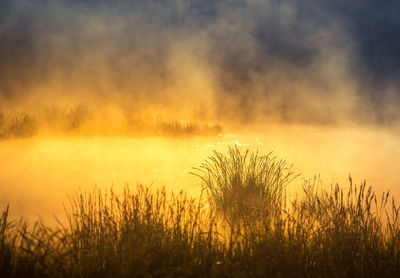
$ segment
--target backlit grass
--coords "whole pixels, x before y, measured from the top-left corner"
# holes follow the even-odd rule
[[[68,222],[59,224],[57,229],[39,223],[29,227],[22,221],[9,221],[7,208],[3,213],[0,220],[0,277],[397,277],[400,272],[400,230],[399,207],[388,192],[378,196],[366,183],[356,186],[350,181],[347,187],[337,185],[332,188],[321,185],[318,180],[304,181],[304,193],[291,201],[286,198],[285,188],[293,176],[285,162],[269,156],[262,156],[249,152],[241,153],[237,148],[231,148],[227,155],[216,153],[201,167],[208,197],[193,199],[181,192],[177,194],[166,192],[162,189],[153,191],[141,185],[131,188],[127,186],[121,194],[96,190],[76,194],[65,209]],[[225,213],[230,201],[233,207],[230,213],[239,213],[234,217]],[[240,194],[231,199],[232,190],[239,190]],[[257,217],[249,217],[254,207]],[[233,226],[233,217],[241,224]],[[247,194],[247,187],[252,188],[251,195]],[[240,213],[242,207],[246,210],[245,214]],[[243,202],[238,201],[239,196],[243,196]],[[255,207],[245,202],[254,202]]]

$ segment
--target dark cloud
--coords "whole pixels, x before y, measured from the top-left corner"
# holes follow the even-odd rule
[[[187,105],[196,116],[206,114],[219,120],[233,119],[237,121],[246,122],[265,117],[291,122],[322,124],[334,124],[343,119],[361,122],[388,123],[397,121],[397,111],[400,63],[400,20],[396,13],[400,7],[398,1],[391,0],[380,2],[372,0],[356,1],[302,0],[294,1],[228,0],[110,1],[78,0],[38,1],[17,0],[0,2],[0,97],[10,100],[35,96],[48,98],[71,95],[78,99],[83,94],[90,99],[97,98],[119,102],[121,106],[152,107],[161,111],[171,109],[175,111]],[[41,96],[40,90],[55,92]]]

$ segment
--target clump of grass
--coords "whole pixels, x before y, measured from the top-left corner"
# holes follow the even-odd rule
[[[201,125],[197,123],[189,122],[183,123],[176,121],[169,120],[171,121],[161,121],[157,122],[156,127],[155,127],[161,134],[169,136],[178,137],[204,136],[215,136],[222,133],[222,127],[219,125],[207,125],[205,124]]]
[[[287,165],[286,161],[278,159],[270,153],[266,155],[259,155],[258,152],[251,152],[247,150],[242,154],[236,145],[235,147],[229,147],[227,155],[216,151],[199,167],[194,169],[193,174],[201,178],[209,195],[212,207],[221,213],[228,222],[231,227],[237,224],[248,225],[275,213],[280,211],[285,202],[285,190],[292,179],[296,177],[293,173],[290,166]]]

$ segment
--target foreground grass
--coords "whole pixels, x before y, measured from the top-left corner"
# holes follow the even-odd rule
[[[97,191],[78,195],[71,201],[71,208],[67,209],[69,224],[55,229],[38,224],[29,229],[23,222],[8,222],[7,217],[8,209],[4,211],[0,221],[0,277],[270,277],[396,277],[400,271],[400,245],[399,208],[394,203],[387,205],[388,196],[384,195],[379,201],[374,193],[364,185],[355,187],[344,193],[338,186],[331,191],[320,191],[305,187],[305,197],[301,200],[295,200],[288,211],[277,211],[256,225],[238,229],[223,225],[224,221],[207,208],[205,201],[189,199],[182,193],[175,195],[160,191],[152,192],[140,185],[133,191],[127,188],[119,197],[111,191],[106,194]]]
[[[23,221],[13,222],[8,220],[8,207],[2,214],[0,221],[0,277],[335,277],[400,277],[400,208],[387,192],[378,197],[365,183],[356,187],[351,181],[346,191],[337,185],[333,188],[319,187],[317,180],[305,182],[303,196],[289,201],[285,195],[285,188],[293,173],[285,162],[272,157],[246,153],[242,154],[237,148],[230,148],[227,156],[217,153],[200,167],[195,169],[203,180],[208,193],[207,198],[191,199],[183,193],[167,194],[164,190],[152,191],[140,185],[133,189],[126,187],[122,193],[94,191],[76,194],[66,209],[67,224],[59,224],[58,228],[51,228],[39,223],[29,228]]]

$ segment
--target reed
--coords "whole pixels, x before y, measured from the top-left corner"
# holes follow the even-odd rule
[[[279,213],[285,204],[286,198],[286,190],[289,183],[296,177],[292,171],[291,166],[287,165],[286,161],[277,159],[272,153],[265,155],[259,155],[258,152],[251,152],[247,149],[243,154],[238,147],[229,147],[227,155],[216,151],[199,167],[195,167],[193,174],[201,178],[204,183],[213,209],[221,213],[230,226],[248,226],[261,220],[266,218],[275,213]]]

